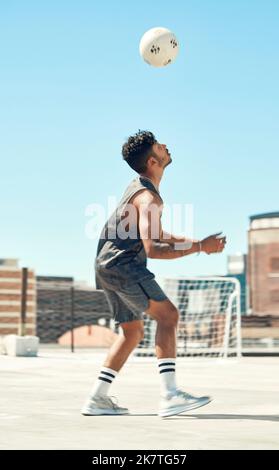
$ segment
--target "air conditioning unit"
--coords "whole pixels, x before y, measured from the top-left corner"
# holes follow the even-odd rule
[[[5,336],[2,343],[4,348],[5,353],[10,356],[18,356],[33,357],[37,356],[39,344],[39,338],[36,336],[21,336],[13,334]]]

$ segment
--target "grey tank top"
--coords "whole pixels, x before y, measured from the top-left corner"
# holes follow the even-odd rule
[[[97,249],[95,265],[96,269],[117,271],[120,275],[123,273],[125,277],[129,277],[133,280],[153,277],[155,276],[146,269],[147,262],[147,258],[137,225],[132,230],[129,226],[129,232],[133,235],[124,239],[119,234],[123,233],[121,230],[121,222],[125,213],[125,207],[134,195],[143,189],[147,189],[157,194],[162,202],[163,201],[158,190],[149,179],[139,176],[133,180],[126,189],[122,197],[115,210],[102,229]]]

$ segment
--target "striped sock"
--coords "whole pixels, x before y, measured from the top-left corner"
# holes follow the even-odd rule
[[[176,359],[174,358],[165,358],[163,359],[158,359],[158,363],[159,371],[161,382],[161,394],[164,396],[168,395],[170,392],[174,392],[177,389],[176,384],[175,371]]]
[[[98,377],[98,378],[91,391],[91,397],[102,396],[107,396],[108,391],[110,386],[117,375],[119,373],[109,368],[103,367],[102,368]]]

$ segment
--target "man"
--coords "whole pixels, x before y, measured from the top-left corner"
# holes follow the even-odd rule
[[[175,377],[176,345],[176,332],[179,315],[177,308],[168,298],[154,279],[155,275],[147,269],[147,257],[158,259],[173,259],[203,251],[208,254],[222,252],[227,238],[213,235],[201,241],[191,240],[163,232],[161,225],[162,201],[159,190],[159,185],[165,169],[172,161],[171,156],[165,144],[158,143],[152,132],[140,131],[128,139],[122,149],[123,159],[140,175],[130,183],[116,209],[103,228],[99,241],[95,265],[96,277],[96,286],[104,290],[115,320],[120,326],[123,332],[112,346],[90,395],[82,410],[83,415],[128,414],[128,409],[120,407],[108,397],[108,391],[110,386],[130,354],[137,346],[144,336],[143,319],[143,312],[157,321],[155,344],[161,388],[161,398],[158,415],[164,417],[173,415],[208,404],[210,397],[195,397],[177,388]]]

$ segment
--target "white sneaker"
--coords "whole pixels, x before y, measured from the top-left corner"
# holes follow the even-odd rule
[[[129,410],[126,408],[119,407],[110,397],[106,396],[97,396],[89,399],[85,404],[81,410],[81,413],[86,416],[110,415],[125,415],[129,414]]]
[[[199,397],[195,397],[187,393],[180,390],[176,390],[173,394],[161,399],[159,412],[159,416],[166,417],[179,414],[183,412],[203,406],[207,404],[211,401],[211,398],[207,396]]]

